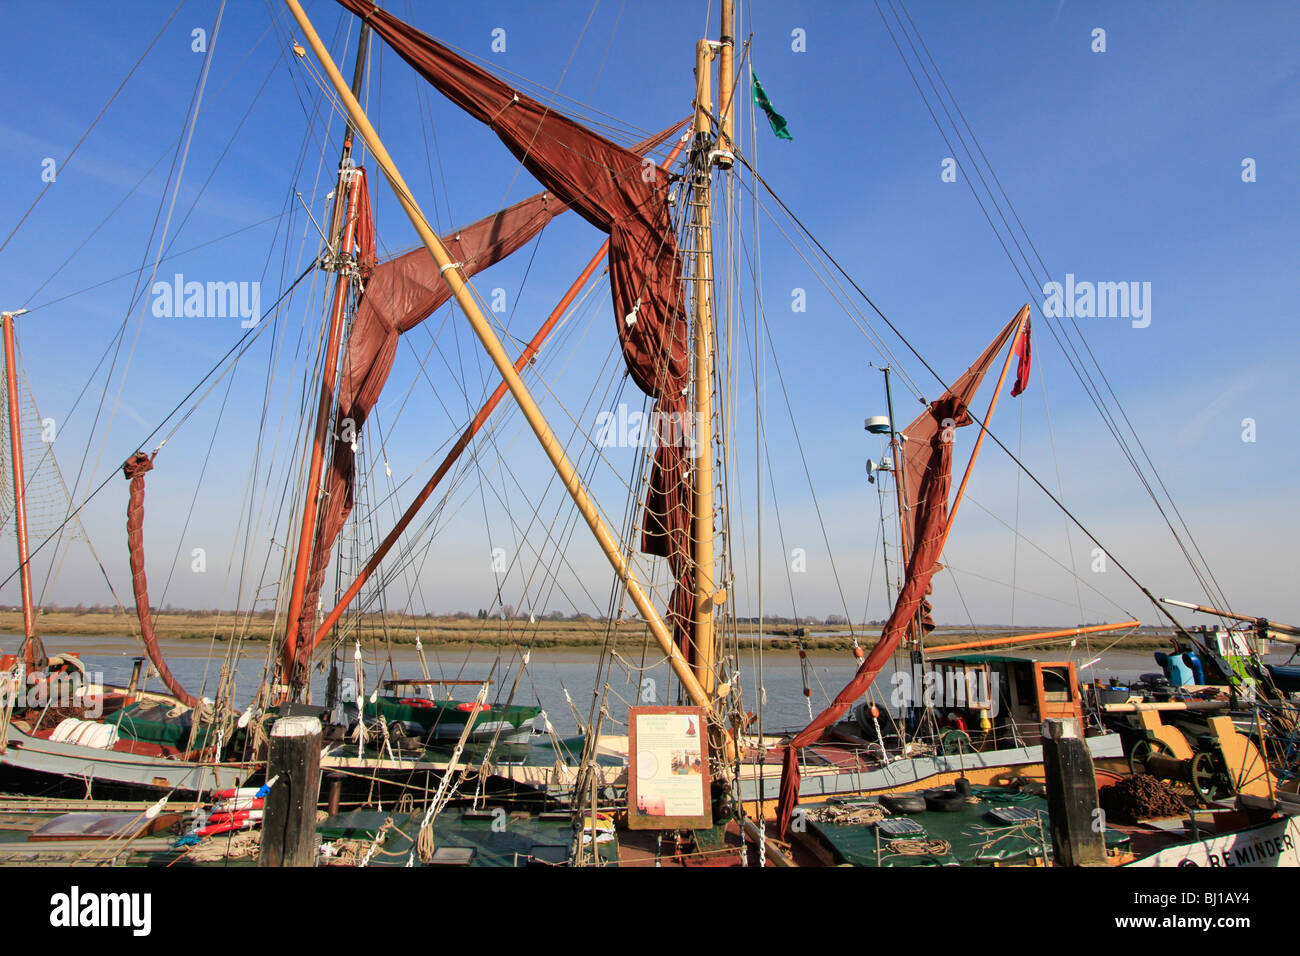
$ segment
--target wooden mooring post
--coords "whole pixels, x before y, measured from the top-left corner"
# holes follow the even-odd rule
[[[1042,744],[1048,806],[1055,862],[1058,866],[1074,867],[1107,865],[1104,833],[1105,821],[1100,811],[1093,762],[1078,719],[1046,719],[1042,725]]]
[[[322,727],[320,720],[314,717],[298,716],[278,719],[271,728],[266,779],[274,781],[265,799],[259,865],[265,867],[310,867],[315,865],[316,814],[320,788],[320,762]]]

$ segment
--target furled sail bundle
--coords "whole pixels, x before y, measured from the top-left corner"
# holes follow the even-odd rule
[[[1005,327],[969,369],[900,434],[904,437],[898,473],[904,484],[909,505],[903,516],[904,532],[911,544],[905,571],[905,581],[879,640],[848,684],[820,714],[785,746],[778,810],[778,830],[784,835],[798,798],[800,780],[799,749],[815,743],[868,689],[915,622],[918,613],[929,616],[928,594],[947,535],[954,430],[973,422],[967,409],[993,361],[1018,326],[1022,316],[1018,316]]]
[[[903,440],[900,452],[901,463],[897,473],[903,485],[906,505],[902,519],[905,537],[909,544],[916,540],[916,507],[923,497],[922,491],[925,475],[931,463],[930,447],[932,438],[944,430],[944,416],[937,417],[932,413],[938,402],[934,402],[900,433]],[[973,399],[990,367],[1019,325],[1021,317],[1019,314],[1005,326],[971,366],[952,384],[945,396],[953,396],[963,410]]]
[[[153,458],[138,451],[123,464],[123,473],[130,483],[127,517],[129,560],[132,576],[133,591],[142,638],[146,651],[160,678],[178,700],[190,709],[198,709],[200,701],[187,692],[170,670],[157,642],[149,600],[144,562],[143,524],[144,518],[145,474],[153,468]]]
[[[900,457],[902,465],[898,473],[902,483],[906,506],[901,520],[907,549],[911,548],[916,540],[916,516],[927,469],[930,463],[929,446],[935,434],[942,433],[946,427],[944,417],[937,418],[932,414],[933,404],[900,432],[901,444]],[[1017,315],[997,336],[965,373],[954,382],[948,393],[956,398],[963,409],[973,398],[990,367],[1020,323],[1021,315]],[[919,611],[920,627],[925,635],[935,628],[929,599],[924,598]],[[967,418],[947,428],[969,423]]]
[[[339,0],[342,6],[359,16],[436,89],[490,128],[543,186],[595,227],[609,235],[609,273],[617,330],[627,370],[638,387],[657,402],[658,420],[683,421],[687,412],[689,373],[689,328],[684,314],[681,266],[668,203],[669,183],[634,149],[624,149],[521,93],[366,0]],[[694,598],[691,581],[690,500],[687,453],[681,442],[667,442],[657,447],[643,522],[642,551],[668,558],[676,583],[668,612],[685,657],[692,659],[688,636]]]

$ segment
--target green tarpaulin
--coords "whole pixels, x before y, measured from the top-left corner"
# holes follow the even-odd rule
[[[193,713],[187,710],[175,717],[169,716],[171,708],[162,704],[143,701],[128,705],[116,713],[104,718],[104,723],[119,725],[121,737],[142,742],[172,747],[184,751],[189,746]],[[202,726],[194,743],[195,750],[206,745],[210,727]]]
[[[972,796],[978,799],[955,812],[930,811],[902,816],[922,826],[925,835],[914,837],[918,841],[943,841],[951,847],[944,853],[912,853],[903,851],[920,848],[918,843],[894,845],[882,832],[878,841],[876,826],[869,824],[843,824],[809,821],[807,825],[835,855],[839,861],[857,866],[873,867],[1021,865],[1042,857],[1045,843],[1049,858],[1051,853],[1051,833],[1048,821],[1046,800],[1026,793],[991,787],[972,787]],[[991,817],[990,812],[1000,807],[1020,807],[1034,814],[1034,819],[1013,826]],[[1122,846],[1129,838],[1112,831],[1106,831],[1107,847]],[[811,816],[818,806],[806,804],[805,808]]]

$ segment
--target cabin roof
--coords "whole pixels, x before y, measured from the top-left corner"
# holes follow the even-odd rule
[[[998,663],[1017,663],[1024,664],[1035,663],[1032,659],[1007,655],[973,653],[969,654],[960,654],[931,658],[931,663],[954,663],[975,664]]]

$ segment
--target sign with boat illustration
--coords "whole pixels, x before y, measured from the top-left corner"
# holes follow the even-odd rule
[[[633,829],[702,829],[712,827],[706,717],[702,707],[651,707],[629,708],[628,826]]]

